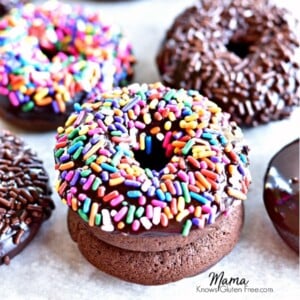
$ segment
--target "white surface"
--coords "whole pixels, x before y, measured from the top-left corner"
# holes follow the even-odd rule
[[[11,265],[0,267],[0,300],[37,299],[90,299],[219,299],[282,299],[299,299],[299,258],[280,239],[267,216],[262,197],[262,180],[268,161],[282,146],[299,136],[300,109],[290,119],[243,131],[251,148],[251,167],[253,182],[246,205],[246,215],[245,224],[240,241],[233,252],[206,273],[164,286],[148,287],[127,283],[102,273],[85,261],[70,238],[66,228],[65,207],[54,192],[53,197],[56,203],[56,209],[51,219],[45,224],[35,240],[20,255],[13,259]],[[141,1],[107,2],[85,2],[85,4],[101,8],[117,22],[121,24],[132,41],[138,61],[135,80],[139,82],[151,82],[159,80],[154,61],[155,55],[166,29],[178,13],[193,2],[192,0],[139,0]],[[210,280],[208,276],[211,271],[218,272],[224,271],[226,277],[239,277],[249,280],[249,287],[258,288],[265,287],[274,289],[273,293],[201,293],[196,291],[198,286],[208,288]],[[0,120],[0,128],[7,128],[17,133],[24,138],[26,142],[34,148],[44,160],[53,185],[55,179],[54,164],[52,152],[54,141],[54,132],[42,134],[26,133],[10,126]],[[285,3],[296,13],[300,13],[300,2],[290,0]]]

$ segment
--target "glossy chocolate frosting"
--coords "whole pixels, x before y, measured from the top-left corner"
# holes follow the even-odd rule
[[[280,150],[271,160],[267,169],[264,182],[264,202],[268,213],[277,231],[284,241],[295,251],[299,254],[299,139],[297,139]]]

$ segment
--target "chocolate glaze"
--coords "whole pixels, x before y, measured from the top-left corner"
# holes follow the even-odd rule
[[[268,166],[264,181],[264,202],[268,213],[277,231],[284,241],[299,255],[299,138],[284,147],[273,157]]]

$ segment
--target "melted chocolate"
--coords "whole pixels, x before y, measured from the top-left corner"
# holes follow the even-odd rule
[[[274,156],[270,162],[265,176],[264,185],[264,200],[266,209],[277,231],[284,241],[295,251],[299,254],[299,138],[283,148]]]

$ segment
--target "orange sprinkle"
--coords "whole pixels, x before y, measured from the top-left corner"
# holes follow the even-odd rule
[[[121,223],[120,221],[117,225],[117,228],[120,230],[124,228],[125,227],[125,223],[121,221]]]
[[[162,212],[160,216],[160,222],[163,227],[167,227],[168,225],[168,218],[166,214]]]
[[[160,127],[153,127],[152,129],[151,127],[150,133],[153,135],[155,135],[161,131]]]
[[[59,166],[59,170],[63,171],[66,170],[70,169],[74,167],[74,163],[73,161],[69,161],[69,162],[64,163]]]
[[[119,192],[116,190],[113,191],[103,197],[103,201],[106,202],[110,201],[111,200],[119,195]]]
[[[100,173],[102,169],[97,163],[93,162],[90,164],[91,169],[95,171],[96,173]]]
[[[194,213],[194,216],[198,218],[201,216],[202,212],[201,206],[196,206]]]
[[[196,179],[207,189],[209,190],[211,189],[211,185],[209,181],[198,171],[196,171],[195,174]]]
[[[170,205],[171,211],[173,215],[177,215],[178,212],[177,207],[177,200],[176,198],[172,198]]]
[[[169,206],[166,206],[163,210],[166,215],[168,218],[169,219],[173,219],[174,217]]]
[[[94,202],[91,207],[91,209],[89,219],[89,226],[94,226],[95,218],[96,215],[98,211],[99,204],[95,202]]]
[[[78,209],[77,203],[77,199],[73,197],[71,201],[71,206],[73,211],[77,211]]]
[[[187,157],[188,162],[196,168],[198,169],[200,168],[200,164],[199,161],[198,161],[193,157],[190,155]]]
[[[218,177],[218,174],[206,169],[201,169],[201,171],[200,171],[204,176],[208,177],[213,180],[214,180],[214,181],[218,179],[219,175]]]

